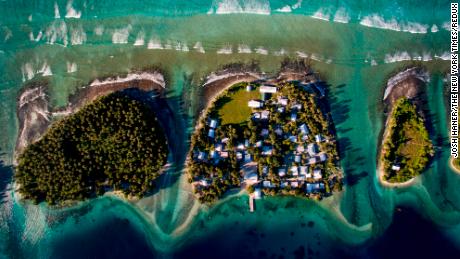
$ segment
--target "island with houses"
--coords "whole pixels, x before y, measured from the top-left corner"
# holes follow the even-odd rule
[[[320,199],[342,189],[342,173],[340,167],[334,126],[327,105],[325,84],[314,77],[305,76],[302,81],[280,80],[259,80],[234,84],[220,93],[203,113],[191,141],[191,147],[188,158],[187,168],[189,179],[198,198],[203,203],[211,203],[221,198],[230,190],[245,189],[256,199],[264,196],[289,195]]]

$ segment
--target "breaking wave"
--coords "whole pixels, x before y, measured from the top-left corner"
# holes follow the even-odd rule
[[[127,27],[119,29],[115,29],[112,35],[112,42],[115,44],[124,44],[128,43],[128,40],[131,29],[131,25],[128,25]]]
[[[149,49],[163,49],[163,47],[160,40],[154,39],[150,39],[147,45],[148,50]]]
[[[323,8],[320,8],[319,10],[312,15],[312,18],[318,19],[326,21],[329,21],[330,19],[330,14],[325,12]]]
[[[70,29],[71,33],[71,44],[74,45],[80,45],[86,42],[87,37],[86,34],[81,25],[79,27]]]
[[[238,53],[243,53],[247,54],[252,53],[252,52],[251,48],[247,45],[243,44],[240,44],[238,47]]]
[[[141,32],[139,32],[134,43],[134,46],[143,46],[145,43],[144,36],[145,38],[145,34],[142,30]]]
[[[217,54],[232,54],[232,46],[228,45],[229,46],[224,46],[224,47],[218,50],[217,49]]]
[[[414,33],[427,33],[429,26],[427,25],[414,22],[399,23],[395,18],[389,19],[391,20],[386,20],[382,17],[376,14],[364,17],[359,23],[364,26],[390,30],[407,32]]]
[[[268,55],[268,50],[262,47],[259,47],[255,49],[255,51],[257,54]]]
[[[54,44],[60,42],[65,46],[69,45],[68,44],[68,37],[67,35],[68,31],[66,23],[64,21],[60,21],[56,20],[49,26],[48,27],[45,32],[45,37],[47,41],[48,44]]]
[[[271,10],[269,2],[265,0],[250,0],[246,1],[234,0],[223,0],[219,1],[214,1],[214,2],[211,8],[208,12],[208,14],[224,14],[245,13],[267,15],[271,14]]]
[[[348,23],[350,21],[350,17],[348,13],[346,12],[345,8],[339,8],[336,12],[334,16],[333,22],[343,23]]]
[[[79,19],[81,16],[81,11],[77,11],[73,6],[73,1],[71,0],[69,0],[66,7],[66,13],[65,18],[74,18]],[[57,5],[58,4],[54,5],[57,6]]]
[[[54,4],[54,15],[55,13],[54,17],[57,19],[61,18],[60,15],[59,7],[56,1]]]
[[[201,42],[196,42],[194,46],[193,47],[195,50],[201,53],[205,53],[205,51],[203,47]]]

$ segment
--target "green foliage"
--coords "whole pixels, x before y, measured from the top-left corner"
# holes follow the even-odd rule
[[[23,152],[19,158],[15,176],[16,180],[20,185],[20,192],[26,198],[31,199],[37,203],[43,201],[53,204],[67,200],[80,200],[96,195],[103,194],[106,189],[122,190],[126,195],[141,196],[153,188],[153,182],[158,176],[160,170],[166,161],[168,152],[167,141],[154,113],[146,106],[138,101],[133,100],[120,93],[114,93],[107,96],[102,97],[73,114],[54,124],[40,140],[32,144]]]
[[[429,134],[424,124],[422,117],[417,113],[416,106],[410,102],[407,98],[401,98],[396,101],[388,124],[389,130],[388,136],[384,142],[383,147],[383,162],[385,173],[385,180],[392,182],[405,182],[422,173],[434,152],[433,146],[429,138]],[[401,168],[399,171],[391,170],[392,164],[398,164]]]

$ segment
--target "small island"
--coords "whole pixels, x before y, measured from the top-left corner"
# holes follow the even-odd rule
[[[101,195],[108,191],[121,191],[126,195],[141,197],[154,187],[154,181],[160,175],[162,167],[166,164],[168,152],[167,140],[154,112],[142,102],[129,97],[121,92],[115,92],[101,97],[84,106],[78,111],[54,123],[39,140],[27,146],[19,156],[15,176],[19,192],[23,198],[29,199],[37,203],[45,201],[49,204],[57,204],[67,201],[82,200],[97,195]]]
[[[423,88],[426,77],[423,70],[419,68],[411,68],[397,74],[389,80],[384,99],[388,107],[389,112],[383,137],[380,159],[380,176],[382,181],[392,184],[405,183],[419,175],[424,171],[434,154],[434,148],[425,124],[425,120],[422,107],[425,100]]]
[[[291,195],[321,199],[323,196],[342,189],[342,178],[333,124],[327,109],[324,84],[316,80],[302,81],[258,80],[253,82],[244,82],[233,85],[217,96],[200,119],[195,133],[192,137],[187,169],[190,181],[194,187],[194,191],[202,203],[211,203],[219,199],[229,190],[245,188],[255,198],[259,198],[263,195]]]

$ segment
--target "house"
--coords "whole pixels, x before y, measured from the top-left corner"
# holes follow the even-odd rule
[[[261,136],[265,137],[269,135],[269,130],[267,129],[262,129],[261,132]]]
[[[254,192],[253,196],[254,194],[254,199],[261,199],[262,195],[261,189],[259,188],[255,188]]]
[[[223,149],[223,144],[222,143],[219,143],[215,144],[215,150],[219,152],[221,152]]]
[[[305,176],[307,178],[312,178],[312,175],[310,171],[309,170]]]
[[[294,188],[298,188],[299,184],[297,181],[293,181],[292,183],[291,181],[291,187]]]
[[[256,142],[255,146],[257,147],[261,147],[263,142],[260,140]]]
[[[201,179],[199,183],[201,184],[199,185],[205,186],[209,186],[210,182],[210,180],[206,179]]]
[[[256,120],[259,120],[261,118],[261,114],[258,112],[256,112],[252,114],[252,118]]]
[[[242,152],[236,152],[236,156],[237,160],[242,160],[243,159],[243,155]]]
[[[198,160],[205,160],[206,158],[206,153],[202,151],[201,150],[198,154]]]
[[[285,111],[285,107],[278,107],[277,110],[278,113],[284,113]]]
[[[237,146],[237,149],[240,150],[245,150],[245,145],[243,143],[239,143]]]
[[[256,100],[251,100],[248,102],[248,106],[252,108],[262,108],[264,104],[262,101]]]
[[[245,139],[244,145],[245,147],[249,147],[249,140],[247,139]]]
[[[264,146],[262,149],[262,155],[267,155],[265,156],[272,155],[273,151],[273,150],[272,146]]]
[[[255,172],[251,171],[247,173],[244,176],[244,180],[247,181],[257,182],[258,178],[258,176]]]
[[[286,174],[286,169],[284,168],[279,168],[278,170],[278,174],[280,177],[284,177]]]
[[[217,159],[218,157],[219,156],[217,151],[216,150],[212,150],[210,153],[211,160],[212,159]]]
[[[268,171],[268,166],[263,166],[262,169],[262,173],[263,175],[267,175],[269,170]]]
[[[396,164],[392,165],[391,169],[395,171],[399,171],[401,169],[400,165]]]
[[[308,163],[309,165],[316,164],[317,160],[316,157],[311,157],[308,161]]]
[[[291,114],[291,121],[296,121],[297,119],[297,113],[293,112]]]
[[[326,161],[327,157],[326,153],[321,153],[319,156],[319,160],[322,162]]]
[[[279,97],[277,101],[279,102],[277,103],[283,106],[287,106],[288,102],[288,99],[285,97]]]
[[[292,142],[296,142],[297,141],[297,137],[293,135],[291,135],[287,138]]]
[[[315,135],[315,140],[318,144],[319,143],[323,141],[323,137],[319,134],[317,135]]]
[[[263,187],[267,188],[271,188],[272,186],[271,182],[269,181],[263,181],[262,184]]]
[[[307,125],[304,123],[299,127],[300,132],[304,135],[305,135],[309,134],[309,130]]]
[[[309,183],[307,183],[306,186],[306,192],[308,193],[312,193],[313,191],[313,184]]]
[[[317,180],[322,178],[322,174],[320,169],[315,169],[313,172],[313,177],[316,181]]]
[[[280,185],[281,188],[284,188],[288,186],[290,184],[288,182],[284,181],[282,181]]]
[[[208,137],[213,138],[215,137],[215,130],[214,129],[210,129],[208,133]]]
[[[308,143],[307,150],[308,154],[311,156],[313,156],[317,154],[318,152],[318,146],[314,143],[310,143],[309,145]]]
[[[261,112],[261,118],[262,120],[266,120],[269,119],[269,114],[271,113],[267,110],[265,110]]]
[[[277,87],[274,86],[264,85],[259,88],[259,89],[261,93],[276,93],[277,91]]]
[[[291,172],[293,176],[298,176],[298,167],[296,166],[292,166],[290,169]]]
[[[227,151],[224,151],[220,153],[220,156],[223,158],[228,158],[229,154]]]
[[[275,130],[275,133],[279,136],[283,135],[283,130],[279,127],[278,126]]]
[[[227,143],[229,140],[229,138],[227,137],[225,138],[223,138],[221,142],[223,143]]]
[[[249,84],[246,86],[246,91],[249,92],[254,90],[254,89],[253,85]]]
[[[298,153],[302,153],[305,152],[305,148],[303,144],[299,144],[298,146],[297,144],[296,150]]]
[[[217,123],[218,123],[216,119],[211,119],[210,124],[209,124],[211,128],[215,129],[217,127]]]
[[[300,175],[302,175],[306,176],[308,172],[308,167],[306,166],[300,166]]]
[[[294,160],[296,163],[300,163],[301,161],[301,156],[299,155],[295,155]]]
[[[301,110],[302,106],[300,103],[296,103],[292,105],[291,104],[291,109],[299,111]]]
[[[251,162],[252,161],[252,157],[251,154],[247,153],[244,155],[244,162],[247,163]]]

